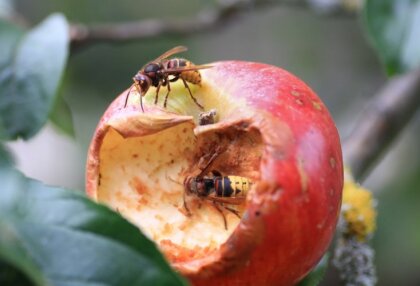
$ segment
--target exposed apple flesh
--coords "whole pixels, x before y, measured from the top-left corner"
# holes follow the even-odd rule
[[[140,110],[138,94],[131,91],[128,107],[123,108],[126,92],[117,98],[107,110],[98,126],[90,148],[87,167],[87,192],[91,197],[112,207],[130,220],[155,241],[175,268],[197,285],[293,285],[314,267],[325,251],[333,235],[339,211],[343,178],[341,150],[337,130],[326,108],[310,88],[294,76],[279,68],[263,64],[233,61],[214,63],[212,68],[202,71],[202,86],[190,85],[194,95],[207,111],[214,108],[217,112],[216,123],[202,126],[198,125],[200,110],[189,96],[182,83],[172,84],[167,109],[162,108],[162,102],[154,106],[155,89],[150,89],[145,98],[145,113]],[[211,201],[191,195],[185,196],[183,182],[187,176],[197,176],[216,149],[223,150],[211,167],[225,175],[237,175],[254,182],[243,205],[227,205],[240,213],[241,219],[221,206],[215,207]],[[184,197],[191,214],[184,208]],[[227,230],[224,224],[223,215],[227,221]],[[161,102],[165,92],[161,90]]]

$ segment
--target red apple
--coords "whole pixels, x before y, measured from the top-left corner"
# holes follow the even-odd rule
[[[151,88],[145,96],[145,112],[140,111],[139,96],[134,90],[130,94],[129,105],[124,109],[125,91],[109,107],[101,119],[90,146],[87,165],[87,192],[93,199],[109,205],[135,224],[158,245],[174,268],[190,280],[193,285],[293,285],[303,278],[318,262],[326,250],[333,236],[339,212],[343,182],[342,154],[337,130],[326,107],[311,89],[298,78],[277,67],[259,63],[228,61],[212,63],[212,68],[201,71],[202,81],[200,86],[189,84],[194,96],[206,110],[215,109],[217,113],[214,124],[199,125],[200,110],[180,81],[173,83],[166,110],[162,106],[162,101],[154,105],[155,89]],[[220,213],[211,201],[205,198],[185,193],[183,183],[187,177],[196,176],[217,150],[223,150],[211,167],[225,176],[242,176],[253,183],[242,205],[223,204],[240,212],[240,219],[218,203],[224,214]],[[190,216],[184,205],[184,196],[190,210]],[[161,88],[161,101],[166,91]],[[227,221],[227,230],[223,221],[223,215]]]

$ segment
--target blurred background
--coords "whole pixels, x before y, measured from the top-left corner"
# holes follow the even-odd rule
[[[116,44],[99,43],[78,50],[70,55],[60,91],[71,110],[73,118],[74,138],[65,134],[48,124],[30,141],[17,141],[8,144],[15,156],[18,168],[27,175],[48,184],[83,191],[85,164],[87,149],[99,118],[111,101],[131,84],[131,78],[143,64],[176,45],[186,45],[190,49],[183,56],[198,64],[234,59],[269,63],[283,68],[295,74],[312,87],[329,108],[337,124],[342,139],[346,138],[360,113],[375,93],[388,81],[375,51],[371,47],[358,16],[351,13],[330,13],[305,5],[290,4],[291,1],[273,1],[268,5],[258,7],[250,6],[232,20],[214,29],[185,36],[169,36]],[[401,134],[380,163],[372,172],[364,184],[374,192],[378,203],[378,228],[373,241],[376,257],[379,285],[420,285],[420,118],[418,115]],[[160,19],[184,19],[193,17],[202,10],[214,8],[218,2],[185,0],[171,1],[103,1],[99,0],[45,1],[17,0],[14,8],[33,26],[53,12],[62,12],[70,22],[88,24],[130,21],[153,18]],[[332,278],[327,277],[322,285],[331,285]],[[328,7],[328,1],[318,1]]]

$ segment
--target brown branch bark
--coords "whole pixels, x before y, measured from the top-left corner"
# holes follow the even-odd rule
[[[360,181],[366,177],[373,166],[390,145],[398,136],[420,107],[420,68],[404,75],[392,78],[374,98],[361,115],[354,129],[348,138],[344,140],[343,149],[344,157],[345,161],[352,171],[355,178]]]
[[[211,29],[215,29],[226,23],[251,7],[252,2],[241,0],[223,1],[218,9],[211,10],[209,9],[198,13],[196,17],[182,20],[173,20],[149,19],[131,22],[108,24],[100,24],[89,26],[82,24],[72,24],[70,31],[70,35],[72,46],[76,48],[99,42],[119,42],[148,39],[161,36],[184,36],[195,33],[203,32]],[[262,6],[272,2],[267,0],[261,0],[253,2],[253,6]],[[296,1],[301,2],[301,0]]]
[[[148,19],[137,21],[121,23],[99,24],[90,26],[83,24],[73,24],[70,28],[70,37],[73,50],[82,47],[101,42],[123,42],[137,40],[143,40],[163,36],[186,36],[191,34],[204,32],[210,30],[216,29],[230,22],[245,12],[253,9],[276,4],[286,4],[293,7],[311,7],[318,10],[308,0],[219,0],[220,4],[218,8],[214,9],[203,10],[194,17],[189,19],[179,20]],[[349,10],[344,6],[336,6],[341,7],[330,11],[323,11],[325,15],[354,15],[355,10]]]

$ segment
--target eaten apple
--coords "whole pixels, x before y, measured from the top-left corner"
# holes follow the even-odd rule
[[[342,156],[338,132],[326,107],[311,89],[298,78],[280,68],[265,64],[236,61],[210,63],[212,68],[201,70],[202,80],[201,86],[190,84],[191,91],[205,110],[201,110],[190,97],[181,81],[172,84],[167,108],[163,108],[163,95],[158,104],[154,104],[156,90],[152,87],[144,97],[144,113],[139,106],[139,94],[134,91],[130,92],[128,105],[124,108],[126,90],[108,108],[96,129],[89,151],[87,165],[87,194],[95,200],[108,205],[136,225],[157,244],[173,267],[195,285],[293,285],[302,279],[321,259],[333,236],[339,212],[343,182]],[[242,195],[243,203],[217,202],[190,192],[186,179],[200,176],[211,180],[221,176],[236,176],[249,181],[249,186]],[[202,120],[203,115],[211,110],[210,120]],[[211,170],[204,171],[212,159]]]

